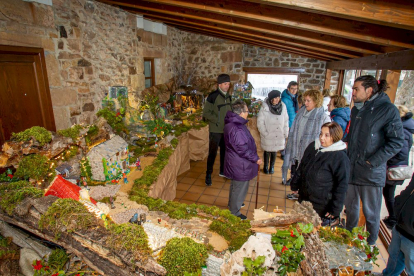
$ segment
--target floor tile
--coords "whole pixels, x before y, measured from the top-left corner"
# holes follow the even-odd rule
[[[214,188],[210,187],[207,187],[204,192],[203,194],[206,195],[218,196],[221,190],[219,189]]]
[[[269,188],[261,188],[259,185],[258,194],[260,195],[264,195],[268,196],[269,194]]]
[[[222,190],[224,189],[220,190],[219,194],[217,195],[220,197],[228,198],[229,194],[229,190]]]
[[[268,204],[274,206],[271,208],[275,208],[273,207],[278,206],[280,208],[284,206],[285,206],[285,199],[273,197],[269,197]],[[287,198],[286,201],[288,201]]]
[[[177,186],[176,190],[187,191],[190,187],[192,185],[183,183],[178,183]]]
[[[181,183],[192,184],[194,183],[196,179],[194,178],[185,177],[180,180]]]
[[[195,186],[202,186],[202,187],[206,186],[204,177],[203,179],[196,179],[192,185]]]
[[[208,204],[212,205],[215,201],[216,197],[215,196],[207,195],[203,195],[198,199],[198,203]]]
[[[193,203],[197,201],[200,196],[201,195],[197,193],[187,192],[182,196],[181,201],[182,199],[186,200],[190,200],[194,202]]]
[[[194,193],[202,194],[202,193],[206,188],[207,187],[194,186],[194,185],[190,187],[188,191]]]
[[[197,177],[201,174],[197,172],[189,171],[191,172],[188,172],[185,176],[189,178],[196,178],[194,179],[199,178]]]
[[[185,191],[180,190],[176,190],[176,197],[177,199],[181,199],[181,198],[185,193]]]
[[[181,198],[180,203],[190,204],[188,205],[195,203],[193,202],[195,201],[182,199]]]
[[[226,207],[227,209],[228,202],[228,198],[221,197],[217,197],[214,203],[214,205],[220,206],[222,207]]]

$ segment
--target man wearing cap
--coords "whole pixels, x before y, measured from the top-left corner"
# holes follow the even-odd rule
[[[230,76],[226,74],[220,74],[217,79],[218,85],[217,89],[209,94],[205,103],[203,111],[203,116],[209,124],[209,152],[207,162],[207,167],[205,183],[208,187],[212,185],[211,175],[213,171],[213,167],[217,153],[218,147],[220,147],[220,169],[219,176],[225,177],[223,173],[224,169],[225,146],[223,133],[224,125],[224,121],[227,111],[231,111],[231,97],[228,93],[230,86]]]

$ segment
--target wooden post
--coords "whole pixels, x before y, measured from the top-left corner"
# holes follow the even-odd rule
[[[339,70],[338,83],[337,93],[338,95],[342,95],[343,84],[344,80],[344,76],[345,70]]]
[[[329,89],[330,91],[330,87],[331,79],[332,71],[331,69],[327,69],[326,72],[324,85],[324,89]]]
[[[386,92],[390,99],[392,103],[394,103],[398,86],[401,72],[400,70],[392,70],[394,71],[389,70],[387,76],[386,75],[386,80],[389,86],[389,87]]]

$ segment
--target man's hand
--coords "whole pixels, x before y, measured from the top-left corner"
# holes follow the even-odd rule
[[[257,159],[259,160],[256,162],[259,166],[263,163],[261,159]]]

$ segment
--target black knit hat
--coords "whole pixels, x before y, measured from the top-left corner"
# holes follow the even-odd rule
[[[280,97],[281,97],[281,92],[277,90],[272,90],[272,91],[268,93],[268,97],[269,101],[270,101],[275,98]]]
[[[224,83],[226,82],[230,82],[230,76],[227,74],[220,74],[217,79],[218,84]]]

